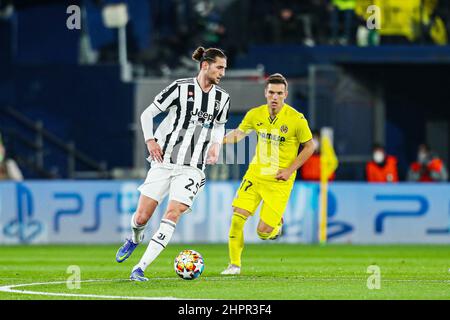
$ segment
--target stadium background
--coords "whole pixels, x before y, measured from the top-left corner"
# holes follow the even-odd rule
[[[335,180],[330,183],[328,199],[328,240],[332,243],[361,244],[450,244],[450,188],[448,183],[413,183],[406,181],[408,167],[416,158],[417,146],[426,141],[448,166],[450,111],[449,107],[450,49],[446,39],[450,24],[450,6],[448,1],[415,0],[259,1],[148,0],[26,1],[0,0],[0,130],[8,157],[15,160],[23,173],[24,181],[0,181],[0,245],[21,244],[119,244],[126,235],[138,197],[136,188],[145,176],[148,165],[138,116],[158,92],[174,79],[195,75],[198,66],[190,60],[190,54],[199,45],[224,48],[229,57],[227,74],[221,85],[233,97],[227,129],[235,128],[250,107],[264,103],[263,88],[265,76],[277,72],[284,74],[290,82],[288,102],[306,115],[312,129],[329,128],[333,129],[333,143],[339,162]],[[231,201],[247,166],[243,164],[221,164],[207,169],[208,184],[189,215],[181,220],[173,239],[173,243],[226,243],[231,211]],[[286,212],[284,235],[277,243],[308,244],[317,243],[319,211],[319,185],[298,178]],[[365,164],[372,158],[372,146],[375,142],[384,143],[387,153],[398,157],[400,182],[396,184],[370,184],[365,181]],[[103,11],[109,4],[126,3],[129,22],[121,29],[105,27]],[[333,4],[351,3],[352,21],[347,35],[344,20],[333,25]],[[382,29],[373,31],[366,29],[367,7],[372,3],[382,8]],[[81,29],[68,29],[68,22],[77,11],[67,10],[71,4],[81,8]],[[255,231],[257,218],[246,224],[246,241],[263,245]],[[276,18],[285,9],[291,10],[297,20],[286,26]],[[147,229],[149,240],[163,212],[164,203]],[[333,29],[338,26],[339,38],[333,37]],[[445,256],[449,248],[442,247]]]

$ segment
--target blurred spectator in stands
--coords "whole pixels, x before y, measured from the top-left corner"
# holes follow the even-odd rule
[[[187,49],[189,42],[189,31],[185,21],[180,20],[180,16],[191,18],[187,13],[180,14],[181,8],[185,1],[165,0],[151,0],[150,5],[152,28],[151,38],[152,44],[149,49],[143,51],[141,55],[142,62],[162,75],[168,75],[179,63],[179,58]]]
[[[255,19],[251,19],[254,13],[249,13],[257,9],[251,6],[252,2],[251,0],[249,1],[233,1],[228,5],[224,6],[222,14],[223,20],[223,24],[226,30],[226,35],[223,40],[221,47],[225,49],[227,56],[227,62],[229,66],[234,66],[235,58],[239,56],[244,55],[248,52],[248,46],[251,45],[252,35],[252,26]],[[240,12],[240,14],[236,16],[236,12]]]
[[[221,44],[223,39],[226,35],[226,29],[222,22],[222,13],[212,0],[153,0],[151,3],[153,26],[153,47],[146,52],[143,58],[146,64],[152,66],[163,75],[169,75],[173,72],[182,72],[186,70],[195,70],[198,66],[194,60],[186,58],[186,53],[190,52],[200,44],[206,47],[223,47]]]
[[[302,10],[307,13],[311,19],[312,31],[312,38],[316,44],[329,44],[329,28],[324,26],[324,22],[330,21],[330,11],[326,9],[330,0],[310,0],[305,3],[310,4]]]
[[[448,7],[448,1],[428,0],[424,0],[422,9],[421,26],[421,43],[442,45],[446,45],[448,41],[447,27],[443,19],[447,16],[445,11]],[[445,2],[447,3],[444,7],[443,3]]]
[[[437,8],[436,6],[435,14],[443,20],[445,25],[445,29],[447,36],[450,32],[450,1],[440,0],[438,3]]]
[[[249,0],[250,4],[248,7],[249,8],[246,14],[250,27],[250,42],[253,44],[259,44],[266,43],[270,42],[271,34],[272,31],[270,25],[269,21],[276,10],[275,3],[273,0],[271,1]]]
[[[300,172],[299,177],[300,175],[301,180],[308,181],[320,181],[320,172],[321,168],[320,163],[320,132],[316,130],[312,131],[314,146],[315,144],[315,149],[314,153],[303,165],[299,170]],[[335,178],[335,172],[330,176],[329,181],[333,181]]]
[[[366,178],[368,182],[399,182],[398,175],[397,158],[394,156],[386,154],[384,147],[379,144],[375,144],[373,148],[372,158],[373,159],[366,164]]]
[[[200,43],[205,46],[210,47],[216,47],[220,46],[221,41],[225,36],[226,30],[222,22],[222,17],[220,12],[212,0],[198,0],[195,6],[195,10],[196,16],[194,20],[197,25],[197,29],[199,37],[196,43]]]
[[[416,182],[443,182],[447,181],[448,175],[447,170],[442,160],[436,155],[432,152],[427,144],[420,144],[418,148],[417,161],[412,163],[409,170],[408,175],[408,180]]]
[[[1,136],[0,137],[0,180],[9,180],[22,181],[23,177],[22,173],[17,164],[14,160],[6,157],[6,151],[2,141]]]
[[[314,41],[312,37],[312,26],[311,17],[308,13],[309,9],[309,3],[305,2],[299,3],[295,1],[290,1],[287,0],[283,1],[277,1],[275,5],[275,14],[272,12],[268,12],[265,18],[266,22],[270,28],[270,30],[268,42],[278,44],[304,44],[310,46],[314,46]]]
[[[331,11],[331,44],[335,44],[346,45],[354,43],[354,30],[355,12],[356,0],[331,0],[331,6],[328,7]]]
[[[187,52],[191,52],[191,48],[198,45],[193,35],[197,32],[195,24],[195,10],[193,0],[152,0],[150,3],[151,27],[151,46],[141,51],[138,62],[143,64],[150,69],[153,75],[164,76],[170,76],[174,70],[185,64],[181,60]],[[197,65],[190,59],[189,67],[195,68]]]
[[[14,12],[13,0],[0,0],[0,19],[8,20],[13,14]]]

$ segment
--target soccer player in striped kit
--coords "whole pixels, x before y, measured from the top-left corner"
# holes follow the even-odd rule
[[[132,270],[130,279],[136,281],[148,281],[143,272],[168,244],[172,236],[178,221],[183,213],[189,212],[194,200],[203,189],[205,182],[205,164],[213,164],[217,162],[230,106],[230,95],[218,86],[227,66],[227,56],[219,49],[198,47],[191,57],[200,64],[200,71],[196,77],[176,80],[156,96],[153,102],[141,115],[141,122],[145,140],[151,159],[151,167],[144,182],[138,189],[141,193],[136,211],[131,218],[132,235],[116,253],[116,262],[122,262],[127,259],[142,240],[146,225],[159,203],[169,194],[169,202],[159,228],[154,234],[142,258]],[[153,118],[161,112],[168,113],[154,134],[153,130]]]

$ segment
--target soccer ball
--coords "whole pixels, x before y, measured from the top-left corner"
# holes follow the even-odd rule
[[[186,280],[192,280],[198,278],[202,273],[204,269],[204,261],[201,255],[197,251],[187,249],[180,252],[176,257],[174,261],[174,268],[177,275]]]

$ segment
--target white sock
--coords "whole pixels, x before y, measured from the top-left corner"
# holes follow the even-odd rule
[[[158,231],[154,235],[149,243],[147,248],[143,256],[137,265],[133,269],[133,270],[139,267],[144,271],[156,258],[168,244],[172,236],[175,229],[176,225],[175,223],[171,221],[166,219],[162,219]]]
[[[132,239],[132,241],[136,244],[140,243],[143,240],[144,232],[147,224],[141,225],[136,224],[135,219],[135,217],[136,213],[134,213],[131,218]]]

